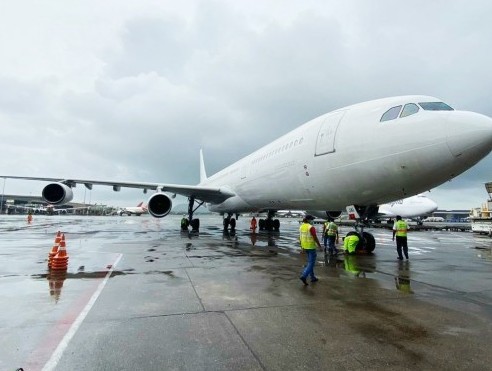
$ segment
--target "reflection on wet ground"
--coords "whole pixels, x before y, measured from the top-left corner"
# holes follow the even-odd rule
[[[179,232],[179,216],[158,220],[148,217],[114,217],[36,216],[30,225],[22,218],[0,216],[0,292],[2,296],[0,325],[5,335],[0,352],[0,369],[41,369],[51,358],[60,343],[68,350],[56,358],[55,369],[125,369],[230,369],[232,364],[237,369],[358,369],[365,368],[436,369],[482,368],[492,361],[486,346],[491,339],[492,292],[490,288],[492,239],[461,232],[416,232],[409,236],[409,261],[398,261],[390,230],[373,230],[377,247],[374,255],[352,256],[326,256],[319,252],[315,270],[320,281],[305,287],[297,280],[306,258],[298,252],[298,220],[284,219],[280,232],[249,232],[249,219],[239,218],[235,233],[223,233],[220,216],[202,216],[200,233]],[[54,272],[47,269],[47,256],[57,230],[65,232],[69,259],[68,271]],[[74,339],[62,341],[67,333],[74,334]],[[333,353],[333,349],[352,349],[346,352]],[[299,350],[310,348],[310,356]],[[341,227],[342,235],[351,229]]]

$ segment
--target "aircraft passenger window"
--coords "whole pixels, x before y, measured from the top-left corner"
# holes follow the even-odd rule
[[[418,104],[425,110],[428,111],[450,111],[454,110],[453,108],[443,102],[422,102]]]
[[[398,116],[400,112],[402,105],[394,107],[391,108],[383,114],[380,120],[380,122],[382,122],[396,119]]]
[[[412,115],[418,112],[419,111],[419,107],[415,104],[414,103],[410,103],[405,105],[400,115],[400,117],[404,117]]]

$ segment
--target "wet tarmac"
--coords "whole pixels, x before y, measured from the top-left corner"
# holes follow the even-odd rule
[[[298,220],[283,219],[280,233],[260,232],[253,236],[248,230],[249,219],[239,219],[235,236],[223,235],[220,216],[202,216],[199,236],[179,232],[180,215],[157,220],[147,216],[135,217],[36,216],[29,226],[24,216],[1,215],[0,220],[0,370],[143,370],[360,370],[365,369],[418,370],[441,369],[452,370],[491,369],[492,315],[492,239],[473,235],[469,232],[423,231],[411,233],[409,237],[409,261],[398,262],[390,230],[372,229],[378,246],[373,256],[337,257],[325,261],[320,253],[315,271],[321,281],[305,287],[298,279],[304,260],[297,247]],[[58,229],[65,233],[69,259],[68,272],[54,273],[47,270],[47,259]],[[342,234],[351,229],[342,226]]]

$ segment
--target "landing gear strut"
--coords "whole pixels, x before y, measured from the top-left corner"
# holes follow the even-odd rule
[[[193,219],[193,215],[196,210],[201,206],[202,206],[204,202],[202,201],[196,201],[194,196],[190,196],[188,199],[188,218],[189,224],[192,228],[192,232],[199,232],[199,229],[200,223],[199,219]],[[195,205],[195,201],[198,205],[194,208]]]

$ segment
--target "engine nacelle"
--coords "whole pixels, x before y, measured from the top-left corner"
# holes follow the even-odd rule
[[[164,217],[169,214],[172,208],[172,201],[170,197],[163,193],[156,193],[149,198],[147,207],[149,212],[153,217],[160,218]]]
[[[338,218],[341,214],[341,211],[326,211],[326,215],[334,219]]]
[[[42,198],[48,203],[52,205],[61,205],[70,202],[73,198],[73,192],[71,188],[65,184],[61,183],[50,183],[43,189],[42,194]]]

